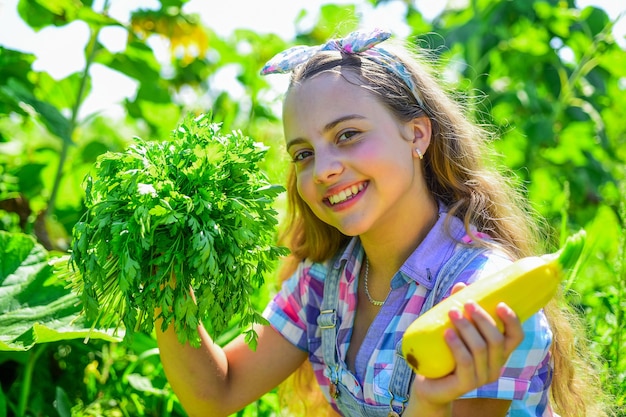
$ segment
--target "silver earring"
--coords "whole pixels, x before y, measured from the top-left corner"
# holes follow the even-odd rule
[[[419,148],[418,149],[416,146],[415,151],[420,160],[422,160],[424,156],[423,155]]]

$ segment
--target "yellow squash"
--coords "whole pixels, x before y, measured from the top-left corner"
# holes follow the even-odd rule
[[[555,295],[562,279],[566,274],[566,270],[574,266],[582,251],[585,241],[585,232],[583,230],[569,238],[562,249],[554,254],[519,259],[501,271],[477,281],[439,303],[419,317],[408,327],[403,337],[402,346],[403,355],[415,372],[430,378],[439,378],[451,373],[455,367],[453,355],[444,338],[445,331],[453,326],[447,314],[454,306],[461,311],[467,301],[473,300],[489,313],[495,320],[502,331],[502,324],[496,313],[496,306],[501,302],[505,302],[517,315],[522,322],[537,312]]]

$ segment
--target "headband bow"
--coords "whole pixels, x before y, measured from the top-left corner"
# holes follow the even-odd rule
[[[343,38],[330,40],[324,44],[316,46],[307,46],[301,45],[292,47],[275,55],[271,60],[267,62],[261,71],[262,76],[275,73],[289,73],[299,65],[304,63],[320,51],[327,51],[332,50],[352,54],[363,52],[372,48],[390,37],[392,33],[379,29],[375,29],[370,32],[362,31],[355,31]]]
[[[267,62],[261,71],[262,75],[291,72],[298,66],[306,62],[320,51],[337,51],[348,54],[356,54],[361,53],[369,59],[381,65],[390,72],[401,78],[413,93],[419,105],[423,107],[419,92],[409,71],[395,56],[377,45],[391,37],[391,32],[380,29],[374,29],[370,31],[359,30],[351,33],[344,38],[332,39],[324,44],[316,46],[310,46],[298,45],[280,52]]]

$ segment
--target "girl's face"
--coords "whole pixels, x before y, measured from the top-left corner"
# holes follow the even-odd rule
[[[287,150],[295,165],[299,195],[319,218],[349,236],[361,235],[371,232],[392,232],[415,220],[428,198],[419,160],[415,152],[416,147],[425,152],[430,140],[430,121],[426,118],[419,118],[409,122],[399,122],[374,94],[359,86],[356,75],[323,72],[291,88],[284,102],[283,119]]]

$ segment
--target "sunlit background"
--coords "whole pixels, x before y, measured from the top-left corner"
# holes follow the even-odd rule
[[[218,1],[190,0],[183,8],[183,13],[197,13],[205,24],[221,36],[227,36],[238,28],[247,28],[259,33],[274,33],[284,39],[293,39],[298,31],[305,31],[315,24],[321,5],[329,3],[338,4],[355,4],[354,0],[267,0],[263,1],[239,0]],[[88,25],[79,19],[63,27],[48,26],[37,33],[21,20],[17,11],[18,0],[0,0],[0,46],[34,54],[37,58],[33,65],[33,70],[47,72],[56,79],[61,79],[84,68],[85,64],[84,47],[89,38]],[[80,118],[98,112],[110,117],[120,116],[124,111],[119,104],[124,98],[133,98],[138,86],[136,81],[103,65],[95,64],[89,69],[93,80],[92,90],[81,107]],[[390,29],[396,35],[402,37],[411,32],[405,20],[407,3],[397,0],[380,4],[375,8],[368,2],[364,1],[357,5],[364,27],[378,26]],[[605,10],[611,19],[615,21],[614,35],[619,45],[626,46],[626,0],[578,0],[576,4],[580,7],[595,5]],[[108,15],[125,24],[129,22],[131,11],[139,9],[158,10],[161,6],[159,0],[111,0]],[[102,29],[99,40],[112,53],[125,50],[128,34],[124,28],[108,26]],[[435,19],[446,7],[463,7],[464,0],[435,1],[431,0],[418,0],[414,3],[427,20]],[[223,85],[234,98],[244,94],[243,89],[234,81],[236,74],[225,69],[215,77],[216,84]],[[154,35],[147,41],[163,63],[169,60],[168,46],[162,38]],[[277,91],[283,91],[285,79],[277,78],[270,80],[275,83]],[[101,10],[104,5],[104,0],[95,0],[93,10]]]

